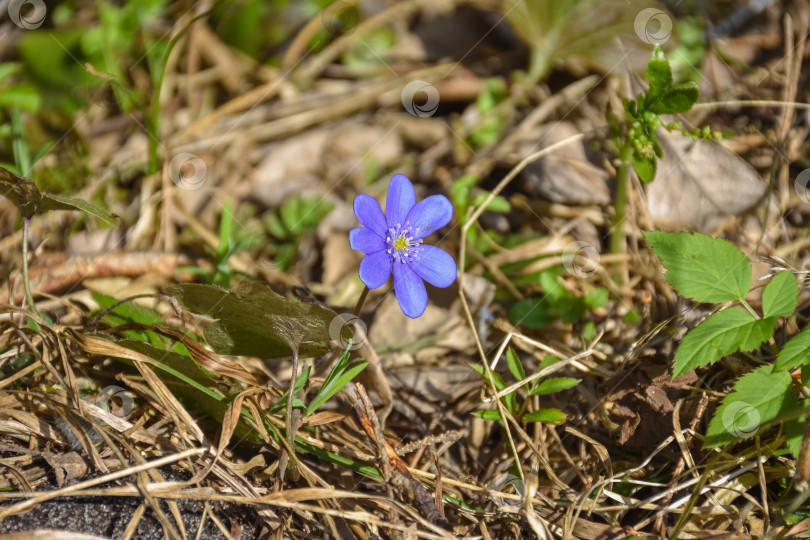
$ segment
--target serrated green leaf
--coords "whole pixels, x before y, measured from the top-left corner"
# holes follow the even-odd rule
[[[713,314],[685,336],[680,345],[674,358],[673,377],[677,377],[693,369],[716,362],[722,357],[739,350],[746,351],[754,350],[772,335],[776,324],[776,318],[756,319],[740,307],[733,307]]]
[[[665,93],[670,87],[672,82],[672,74],[670,66],[660,46],[656,44],[650,61],[647,66],[647,76],[649,83],[649,88],[646,101],[648,103]]]
[[[522,381],[526,376],[519,358],[516,352],[515,352],[511,347],[507,349],[507,360],[508,366],[512,374],[518,381]]]
[[[796,279],[792,272],[784,271],[773,276],[765,288],[762,295],[762,305],[764,316],[769,317],[790,316],[797,307],[798,289],[798,284]]]
[[[568,389],[574,386],[580,382],[580,379],[569,378],[565,377],[558,378],[553,378],[541,381],[537,386],[533,387],[529,393],[529,395],[546,395]]]
[[[673,114],[685,112],[691,109],[694,104],[699,100],[699,90],[697,85],[693,82],[689,82],[671,88],[654,100],[648,103],[649,110],[657,114]]]
[[[713,238],[705,234],[675,233],[655,231],[643,233],[646,239],[667,270],[665,279],[681,294],[696,301],[717,303],[744,299],[750,287],[752,268],[749,259],[735,246],[726,240]]]
[[[775,365],[775,369],[779,371],[790,370],[800,366],[805,366],[810,364],[810,324],[801,331],[795,335],[784,345],[777,358]]]
[[[639,177],[643,182],[648,183],[652,182],[654,180],[657,168],[656,160],[647,157],[637,152],[633,152],[633,165],[636,172]]]
[[[549,424],[559,425],[565,422],[567,418],[563,412],[555,408],[547,408],[545,409],[539,409],[526,414],[522,417],[521,421],[526,423],[539,422]]]
[[[775,372],[772,365],[765,365],[745,375],[736,382],[733,392],[726,396],[711,421],[704,443],[704,448],[709,448],[732,442],[735,438],[748,438],[756,434],[760,426],[776,418],[782,408],[792,379],[788,372]]]

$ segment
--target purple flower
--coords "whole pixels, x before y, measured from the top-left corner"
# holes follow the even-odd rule
[[[414,187],[406,176],[397,174],[392,177],[386,200],[387,219],[378,202],[369,195],[361,194],[354,199],[354,213],[363,226],[350,230],[350,246],[366,255],[361,261],[359,273],[361,279],[371,290],[380,287],[388,280],[393,268],[395,295],[404,314],[413,319],[423,315],[427,305],[427,294],[423,280],[442,288],[450,286],[456,279],[456,264],[452,257],[442,249],[422,243],[422,239],[447,224],[452,217],[453,206],[444,195],[432,195],[416,204]]]

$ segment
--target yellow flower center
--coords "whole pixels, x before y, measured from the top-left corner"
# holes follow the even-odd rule
[[[395,250],[401,250],[407,248],[409,244],[408,239],[403,236],[399,236],[401,237],[396,238],[393,243],[393,246]]]

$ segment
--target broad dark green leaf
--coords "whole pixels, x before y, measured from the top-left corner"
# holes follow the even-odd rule
[[[752,269],[750,261],[734,244],[722,239],[716,239],[704,234],[674,233],[656,231],[643,233],[646,239],[667,270],[666,279],[682,295],[700,302],[718,303],[745,299],[750,287]]]
[[[792,379],[788,372],[774,372],[773,365],[765,365],[745,375],[736,382],[733,392],[726,396],[711,421],[704,443],[704,448],[709,448],[732,442],[735,438],[748,438],[754,435],[762,425],[776,418],[783,406]]]
[[[190,311],[217,320],[204,328],[205,339],[217,353],[222,354],[275,358],[292,355],[292,343],[300,340],[299,356],[313,356],[324,354],[327,349],[320,342],[330,341],[329,328],[331,323],[337,316],[334,312],[313,303],[305,303],[285,298],[277,294],[266,285],[258,282],[243,281],[232,292],[216,287],[203,284],[182,284],[169,287],[166,291]],[[350,339],[351,328],[344,326],[342,330],[344,339]]]
[[[716,362],[723,356],[728,355],[739,350],[750,351],[759,346],[773,334],[777,318],[757,319],[740,307],[732,307],[713,314],[685,336],[680,345],[674,358],[673,377],[677,377],[693,369]]]
[[[782,271],[771,278],[764,290],[762,296],[762,306],[764,317],[786,317],[791,315],[797,306],[798,292],[798,284],[796,279],[792,272],[786,271]]]

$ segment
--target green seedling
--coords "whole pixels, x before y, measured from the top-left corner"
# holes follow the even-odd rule
[[[546,379],[541,377],[528,382],[524,385],[504,395],[501,399],[505,410],[517,420],[524,423],[539,422],[549,424],[559,425],[565,422],[567,417],[562,411],[556,408],[539,408],[539,396],[547,395],[571,388],[579,383],[578,379],[563,377]],[[513,349],[509,347],[506,354],[508,367],[510,372],[518,383],[527,379],[523,366],[518,355]],[[499,410],[495,408],[473,412],[474,415],[485,420],[504,422]],[[500,392],[509,387],[502,377],[493,371],[492,375],[496,390]],[[541,362],[538,371],[542,371],[560,360],[550,355]],[[481,375],[486,382],[488,378],[486,371],[482,366],[475,364],[470,364],[471,368]]]

